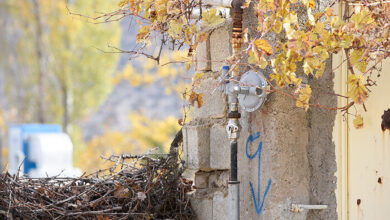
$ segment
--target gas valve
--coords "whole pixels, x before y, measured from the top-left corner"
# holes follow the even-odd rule
[[[268,84],[265,78],[262,74],[253,71],[249,71],[242,76],[239,83],[233,83],[229,82],[230,78],[228,74],[229,68],[228,66],[223,66],[221,75],[219,78],[220,85],[218,89],[229,96],[233,96],[234,98],[238,98],[238,102],[242,109],[248,112],[252,112],[256,110],[265,102],[267,94],[266,95],[265,89],[267,88]]]

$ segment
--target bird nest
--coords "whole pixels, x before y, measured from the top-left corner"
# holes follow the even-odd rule
[[[172,145],[169,155],[149,155],[134,156],[130,155],[112,156],[106,159],[116,162],[110,169],[100,171],[89,175],[84,175],[78,178],[63,178],[59,177],[37,178],[18,177],[18,175],[11,176],[8,172],[0,175],[0,218],[15,219],[193,219],[193,214],[189,200],[185,197],[186,193],[192,189],[192,182],[182,177],[183,165],[177,158],[177,148],[178,144],[176,139]]]

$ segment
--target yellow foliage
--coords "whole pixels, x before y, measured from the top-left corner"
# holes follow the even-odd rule
[[[176,39],[179,38],[183,30],[183,27],[184,25],[176,20],[172,20],[169,24],[169,28],[168,32],[172,38]]]
[[[197,107],[200,108],[203,106],[203,95],[202,93],[198,94],[193,91],[192,92],[189,97],[189,101],[190,105],[194,106],[196,101],[197,104]]]
[[[302,67],[303,71],[306,75],[312,74],[317,78],[321,78],[325,70],[327,62],[330,56],[344,50],[346,52],[350,51],[348,63],[364,74],[378,68],[366,68],[373,60],[376,66],[382,58],[386,58],[389,44],[388,17],[390,13],[387,6],[376,4],[371,2],[357,6],[351,6],[351,17],[348,13],[344,16],[335,15],[330,7],[319,11],[315,0],[261,0],[257,1],[245,0],[242,8],[247,8],[251,3],[258,23],[256,37],[251,48],[242,51],[248,58],[248,62],[251,69],[268,68],[273,72],[270,76],[270,80],[275,82],[277,86],[281,87],[294,85],[295,89],[299,88],[302,80],[296,72],[298,67]],[[143,4],[144,10],[136,15],[145,15],[150,22],[149,26],[151,30],[168,37],[179,45],[186,44],[192,49],[197,47],[198,43],[207,39],[207,34],[203,33],[196,19],[190,19],[186,12],[192,10],[187,1],[161,0],[154,1],[150,0],[137,0]],[[348,90],[347,95],[357,103],[363,103],[368,96],[368,92],[361,76],[348,76]],[[202,24],[209,26],[216,26],[224,21],[218,14],[215,7],[202,12]],[[311,92],[311,88],[307,86],[293,95],[297,100],[297,106],[308,109]],[[276,45],[272,45],[264,38],[276,34],[281,40]],[[307,14],[306,23],[298,22],[297,14],[302,12],[301,7]],[[170,77],[170,72],[163,68],[158,75],[164,78]],[[190,93],[192,104],[199,100],[198,94]],[[244,31],[245,35],[243,39],[244,43],[250,43],[248,31]],[[245,59],[237,59],[233,56],[227,62],[241,62]],[[193,76],[193,86],[198,86],[198,75]],[[186,62],[186,68],[190,69],[192,62],[189,58]],[[129,0],[130,5],[136,0]],[[121,5],[128,4],[122,0]],[[168,87],[167,92],[172,91]],[[271,56],[266,59],[265,55]]]
[[[143,41],[147,36],[149,33],[149,26],[142,26],[141,29],[140,27],[136,37],[136,40],[139,42]]]
[[[279,72],[275,73],[277,72],[272,72],[274,73],[270,74],[270,80],[273,81],[273,80],[275,81],[277,86],[280,87],[284,87],[285,85],[284,74],[283,74]]]
[[[224,22],[224,19],[217,15],[217,10],[214,8],[212,8],[202,13],[202,21],[204,25],[212,27],[216,26]]]
[[[253,50],[252,49],[249,53],[248,63],[249,62],[251,64],[257,64],[260,68],[264,69],[268,66],[268,62],[263,55],[259,54],[257,51]],[[272,51],[272,48],[271,49]]]
[[[363,127],[364,123],[363,124],[363,119],[361,115],[357,115],[355,119],[353,120],[353,124],[356,129],[359,129]]]
[[[1,150],[0,155],[2,159],[2,163],[4,164],[0,164],[3,168],[4,167],[7,165],[8,161],[8,147],[2,147]]]
[[[306,85],[306,87],[299,90],[299,96],[296,102],[296,106],[299,107],[304,108],[306,112],[309,108],[309,102],[311,95],[312,90],[311,89],[309,85]]]
[[[347,94],[354,102],[359,104],[363,104],[364,102],[368,97],[368,93],[367,89],[363,83],[364,78],[361,74],[358,78],[356,75],[352,74],[348,76],[347,84],[348,86],[348,90]]]
[[[278,34],[282,31],[283,27],[283,24],[281,20],[276,20],[274,25],[273,27],[273,31],[276,31],[274,32]]]
[[[256,39],[254,43],[257,49],[261,51],[262,51],[268,55],[272,55],[273,53],[272,47],[268,42],[267,40],[263,39]]]
[[[123,7],[128,4],[129,4],[130,1],[128,0],[121,0],[118,4],[119,7]]]
[[[366,70],[368,64],[366,60],[367,60],[367,57],[365,56],[364,55],[365,50],[363,49],[354,49],[350,55],[350,59],[351,65],[352,65],[357,68],[360,72],[364,73]]]
[[[198,72],[200,73],[195,73],[192,77],[192,81],[194,85],[199,85],[200,83],[200,81],[204,75],[204,73],[202,72]]]
[[[365,25],[368,25],[374,23],[375,20],[371,15],[367,8],[364,8],[366,9],[359,11],[361,12],[355,13],[353,14],[351,18],[352,22],[353,21],[356,28],[359,28]]]
[[[314,10],[315,6],[315,0],[307,0],[307,8],[313,8]]]

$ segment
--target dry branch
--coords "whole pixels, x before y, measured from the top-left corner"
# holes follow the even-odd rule
[[[193,213],[188,200],[184,195],[192,189],[192,182],[182,177],[183,168],[177,157],[176,149],[179,145],[180,133],[172,145],[171,154],[157,157],[145,155],[135,156],[126,155],[113,157],[115,162],[116,169],[109,169],[78,178],[62,178],[58,177],[46,178],[31,178],[12,176],[8,173],[0,174],[0,218],[18,219],[193,219]]]

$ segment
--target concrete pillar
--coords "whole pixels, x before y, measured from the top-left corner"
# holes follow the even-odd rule
[[[240,120],[241,128],[238,150],[238,175],[240,182],[240,213],[241,219],[332,219],[337,215],[335,209],[336,205],[334,193],[335,185],[335,164],[334,147],[331,136],[334,117],[333,113],[326,112],[314,109],[308,112],[296,107],[294,99],[275,93],[268,96],[266,103],[258,110],[252,113],[243,112]],[[210,31],[208,43],[199,46],[212,61],[205,66],[206,73],[195,92],[204,94],[204,107],[194,109],[192,116],[192,121],[183,128],[184,144],[184,158],[186,165],[194,174],[196,191],[191,194],[191,202],[198,219],[228,219],[227,212],[227,183],[229,175],[230,161],[230,150],[228,137],[225,131],[227,106],[226,97],[217,90],[217,79],[224,59],[231,55],[230,37],[231,33],[231,23],[227,22],[218,29]],[[323,211],[304,211],[300,213],[295,213],[291,211],[292,204],[322,204],[329,205],[330,209]],[[253,9],[245,9],[243,24],[244,28],[248,28],[250,34],[255,32],[257,25],[256,19],[253,15]],[[328,70],[329,74],[320,81],[312,79],[307,81],[315,86],[332,88],[332,75]],[[327,95],[318,92],[312,92],[322,100],[328,100],[328,104],[335,104]],[[275,42],[277,38],[273,36],[269,36],[271,40]]]

